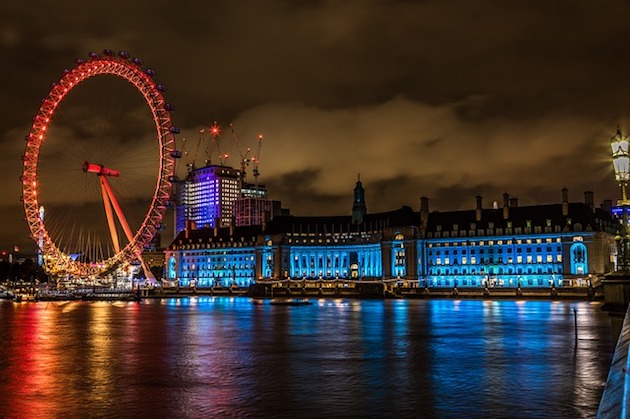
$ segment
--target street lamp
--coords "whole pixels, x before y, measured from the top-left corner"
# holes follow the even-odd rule
[[[627,197],[626,187],[630,181],[630,158],[628,137],[622,134],[619,126],[616,133],[610,140],[612,151],[613,166],[615,173],[615,178],[621,189],[622,199],[617,201],[617,205],[621,210],[621,230],[615,238],[616,239],[618,252],[617,259],[617,270],[628,270],[630,267],[630,263],[628,227],[628,209],[630,202]]]
[[[622,195],[622,199],[618,201],[618,205],[622,206],[626,206],[630,203],[627,198],[626,187],[630,179],[630,170],[629,172],[630,160],[628,137],[622,134],[619,127],[618,128],[616,133],[610,140],[612,151],[613,164],[615,173],[615,178],[621,188]]]

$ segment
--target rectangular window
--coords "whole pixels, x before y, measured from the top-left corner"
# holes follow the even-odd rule
[[[562,255],[558,254],[556,257],[556,261],[559,263],[563,262],[562,261]]]
[[[518,264],[522,263],[522,256],[517,256],[517,263],[520,263]]]

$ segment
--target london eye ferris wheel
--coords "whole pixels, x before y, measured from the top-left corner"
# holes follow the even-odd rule
[[[164,99],[165,87],[154,80],[156,72],[143,66],[143,62],[122,51],[117,54],[105,49],[102,54],[90,53],[87,59],[78,59],[72,68],[66,69],[41,103],[26,139],[26,145],[23,157],[22,196],[26,220],[32,237],[38,245],[44,267],[49,273],[87,277],[101,274],[123,264],[138,260],[142,263],[141,253],[162,226],[162,220],[169,205],[176,158],[181,155],[175,148],[175,136],[180,130],[171,123],[171,112],[175,109]]]

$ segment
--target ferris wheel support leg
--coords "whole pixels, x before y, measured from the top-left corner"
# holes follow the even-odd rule
[[[115,211],[121,225],[129,242],[133,241],[133,235],[131,230],[119,204],[115,197],[111,188],[105,176],[101,176],[101,184],[103,188],[104,198],[105,200],[105,195],[107,195],[107,199],[110,201]],[[155,277],[147,266],[142,257],[139,253],[138,257],[144,272],[146,278],[155,283]]]
[[[155,283],[156,279],[151,270],[149,269],[141,255],[139,255],[138,258],[145,274],[145,278],[151,282],[151,283]]]
[[[100,179],[104,205],[108,224],[114,248],[116,253],[120,252],[120,247],[118,235],[116,229],[112,211],[111,204],[105,184],[106,180],[105,177],[101,176]]]

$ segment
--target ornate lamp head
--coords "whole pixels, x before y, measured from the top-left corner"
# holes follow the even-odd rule
[[[629,204],[626,194],[626,186],[630,181],[630,161],[629,142],[628,137],[622,134],[619,126],[616,133],[610,140],[612,152],[613,165],[615,173],[615,178],[619,184],[622,190],[622,200],[618,203],[626,205]]]

